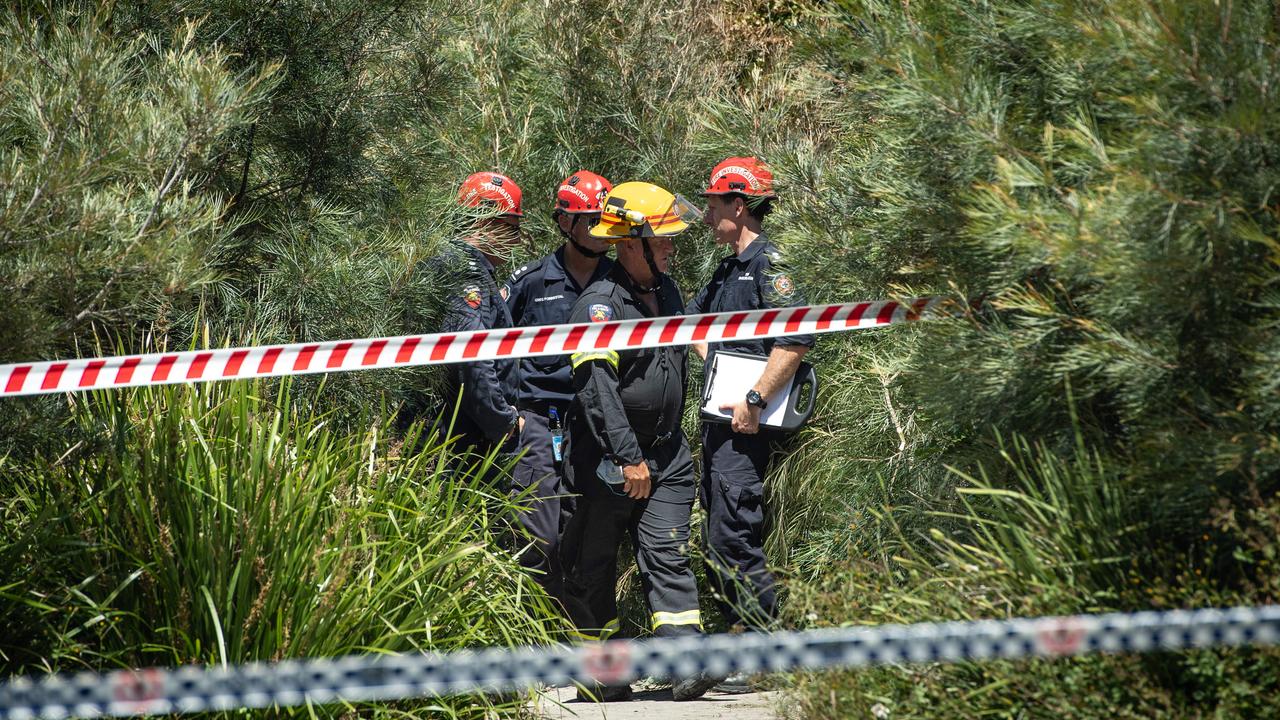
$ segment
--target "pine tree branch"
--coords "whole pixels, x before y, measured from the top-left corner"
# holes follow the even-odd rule
[[[186,170],[186,152],[192,137],[186,136],[164,178],[148,213],[138,231],[125,248],[123,255],[127,257],[145,237],[150,226],[157,216],[164,200],[173,186]],[[117,269],[93,298],[74,318],[68,326],[78,323],[91,314],[96,306],[101,303],[125,272],[121,269]]]
[[[270,183],[265,183],[249,190],[248,192],[255,192],[275,185],[274,188],[260,194],[251,197],[245,202],[252,203],[266,198],[298,187],[303,184],[304,179],[299,179],[291,182],[282,184]]]
[[[907,444],[905,433],[896,409],[893,404],[889,390],[889,385],[893,378],[887,378],[882,372],[878,372],[877,375],[882,387],[886,407],[900,441],[897,454],[901,457],[905,455]]]
[[[258,124],[256,121],[250,126],[248,144],[242,169],[240,183],[237,191],[233,196],[230,202],[231,207],[237,206],[245,194],[251,160],[254,151],[256,130]]]

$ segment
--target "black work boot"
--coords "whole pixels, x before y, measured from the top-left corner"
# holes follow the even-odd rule
[[[579,686],[577,690],[577,699],[581,701],[602,703],[628,701],[632,699],[632,689],[629,684],[615,685],[607,685],[595,684],[591,686]]]
[[[672,691],[674,700],[679,701],[693,700],[701,697],[722,679],[710,675],[703,670],[691,676],[673,679]]]
[[[736,673],[722,680],[714,688],[714,692],[725,694],[744,694],[753,692],[752,676],[745,673]]]

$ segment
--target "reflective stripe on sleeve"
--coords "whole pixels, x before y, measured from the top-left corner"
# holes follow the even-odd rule
[[[678,612],[655,612],[652,616],[652,625],[655,630],[662,625],[701,625],[700,610],[695,609],[693,610]]]
[[[570,630],[568,634],[572,637],[576,639],[588,641],[603,641],[608,639],[620,629],[620,622],[616,618],[607,622],[601,630],[597,633],[579,630]]]
[[[619,355],[616,351],[610,350],[597,350],[588,352],[574,353],[571,357],[571,365],[573,369],[584,363],[597,360],[604,360],[608,362],[613,366],[615,370],[618,368]]]

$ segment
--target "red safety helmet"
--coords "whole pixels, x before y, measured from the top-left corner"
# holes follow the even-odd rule
[[[501,215],[519,217],[523,216],[521,208],[522,192],[518,185],[509,178],[499,173],[481,172],[469,176],[461,186],[458,197],[459,202],[466,207],[481,207],[487,203],[497,207]]]
[[[700,194],[704,196],[738,193],[748,197],[769,199],[776,198],[773,188],[773,176],[762,161],[754,157],[730,157],[718,164],[712,171],[708,188]]]
[[[556,195],[556,210],[570,214],[602,213],[602,203],[613,187],[607,179],[590,171],[580,170],[567,177],[559,186]]]

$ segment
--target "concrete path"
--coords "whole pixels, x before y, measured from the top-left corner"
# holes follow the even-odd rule
[[[670,689],[652,690],[638,690],[630,702],[597,704],[577,701],[574,688],[559,688],[550,690],[540,698],[536,708],[541,717],[553,720],[708,720],[773,720],[776,716],[769,704],[774,693],[758,693],[731,695],[711,692],[699,700],[683,702],[672,701]]]

